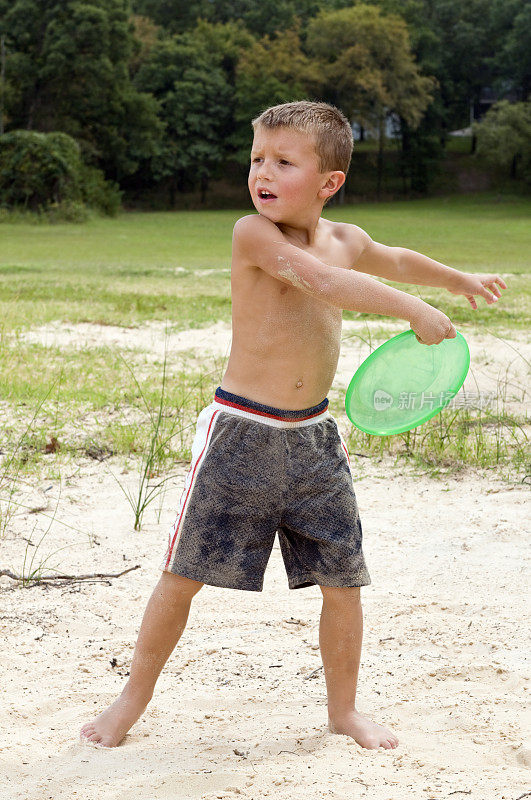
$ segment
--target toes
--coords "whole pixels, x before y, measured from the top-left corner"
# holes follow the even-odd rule
[[[95,729],[93,724],[92,723],[88,723],[81,728],[81,733],[85,735],[89,733],[94,732]]]
[[[394,749],[395,748],[398,746],[398,741],[394,739],[388,739],[388,741],[390,748]]]
[[[100,742],[100,746],[105,748],[110,749],[114,746],[103,739],[101,739]]]

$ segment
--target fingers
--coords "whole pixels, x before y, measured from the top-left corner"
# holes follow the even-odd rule
[[[481,293],[481,294],[486,300],[488,304],[492,304],[492,303],[497,301],[498,297],[493,295],[488,291],[486,287],[484,287],[482,292]]]
[[[482,294],[489,304],[495,302],[501,297],[501,292],[498,285],[503,289],[507,289],[507,285],[499,275],[489,275],[484,278],[484,290]],[[487,291],[488,288],[493,293],[491,294]]]

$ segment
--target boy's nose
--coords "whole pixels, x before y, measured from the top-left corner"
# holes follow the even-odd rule
[[[269,179],[270,168],[264,161],[259,167],[257,174],[257,178],[260,179]]]

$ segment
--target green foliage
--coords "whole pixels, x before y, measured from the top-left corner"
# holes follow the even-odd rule
[[[156,152],[161,126],[157,119],[157,104],[152,97],[139,95],[132,87],[128,73],[128,61],[132,54],[133,38],[128,18],[127,0],[69,0],[62,2],[55,0],[16,0],[10,3],[0,0],[0,21],[2,30],[6,35],[7,58],[6,63],[6,112],[9,129],[23,128],[43,131],[60,130],[80,141],[86,160],[104,169],[107,176],[117,180],[136,171],[142,161]]]
[[[514,12],[511,18],[511,24],[506,27],[507,33],[501,43],[497,65],[501,74],[507,79],[520,86],[522,97],[528,100],[531,89],[531,3],[516,3],[512,2],[510,11]]]
[[[233,171],[232,161],[246,162],[251,136],[250,119],[270,104],[304,98],[329,101],[382,136],[383,116],[394,110],[401,120],[403,191],[427,192],[434,182],[449,131],[469,125],[470,105],[477,110],[485,88],[502,97],[528,99],[531,80],[531,6],[524,0],[344,0],[67,0],[0,0],[0,32],[6,36],[6,79],[3,97],[5,130],[63,131],[80,143],[83,160],[138,197],[162,185],[173,202],[177,193],[199,188],[203,200],[210,181]],[[383,172],[381,156],[376,163],[380,186]]]
[[[259,38],[267,35],[275,36],[293,26],[298,19],[305,19],[315,15],[324,2],[317,0],[230,0],[190,0],[133,0],[132,4],[134,12],[151,18],[157,24],[172,33],[181,33],[192,29],[199,19],[213,23],[224,23],[240,21],[245,28]]]
[[[230,128],[234,102],[233,92],[221,63],[219,52],[207,50],[202,39],[193,32],[161,41],[154,46],[135,77],[136,86],[143,92],[149,92],[160,103],[160,115],[165,125],[166,135],[159,153],[152,158],[151,167],[152,175],[157,182],[169,178],[171,191],[194,187],[198,180],[203,188],[212,175],[219,175],[225,152],[225,140]]]
[[[521,177],[526,183],[531,185],[531,102],[519,103],[512,104],[507,101],[501,101],[491,108],[482,121],[474,126],[478,139],[477,154],[493,165],[510,170],[511,178]]]
[[[55,132],[46,134],[30,131],[14,131],[0,137],[0,205],[10,208],[23,207],[34,211],[45,210],[49,212],[52,219],[81,220],[85,215],[84,208],[85,204],[106,214],[116,214],[120,201],[120,193],[117,186],[105,181],[101,171],[82,163],[79,144],[65,133]]]
[[[237,65],[235,85],[236,101],[235,115],[236,129],[231,141],[235,150],[235,159],[242,163],[248,163],[252,136],[251,120],[269,106],[300,99],[319,99],[324,89],[324,79],[319,64],[313,61],[302,51],[298,30],[289,30],[278,34],[273,40],[268,35],[256,42],[242,54]]]
[[[379,123],[383,115],[391,111],[397,111],[411,126],[417,126],[431,98],[433,79],[421,75],[411,52],[407,26],[401,18],[393,15],[384,15],[374,6],[362,4],[332,12],[321,12],[309,25],[306,45],[310,53],[322,63],[322,68],[327,80],[327,89],[335,94],[339,105],[355,119],[363,124],[375,125]]]

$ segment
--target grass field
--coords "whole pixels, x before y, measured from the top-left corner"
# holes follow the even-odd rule
[[[134,326],[148,319],[168,320],[182,328],[209,324],[218,319],[230,320],[230,254],[233,223],[247,211],[225,211],[123,214],[117,219],[95,219],[83,224],[54,225],[2,224],[0,230],[2,245],[0,252],[0,315],[7,330],[55,320],[99,322]],[[497,327],[526,326],[531,311],[531,289],[527,280],[529,265],[529,221],[531,201],[482,196],[350,206],[325,211],[325,217],[361,225],[376,241],[412,248],[463,271],[495,271],[511,275],[510,288],[495,314],[481,304],[474,316],[463,299],[422,286],[422,297],[436,304],[444,298],[444,311],[457,322],[468,321]],[[196,269],[206,270],[198,279]]]
[[[116,219],[93,219],[86,223],[52,225],[4,222],[0,226],[0,400],[5,413],[0,438],[3,460],[0,475],[0,495],[13,492],[21,477],[43,469],[52,477],[64,458],[92,452],[139,457],[157,442],[151,471],[162,473],[175,458],[188,458],[195,417],[223,376],[225,361],[208,358],[199,361],[169,354],[165,360],[170,378],[164,386],[164,412],[159,417],[159,428],[153,430],[153,409],[160,408],[163,359],[150,357],[141,349],[124,353],[104,346],[87,348],[51,345],[28,339],[27,332],[50,323],[115,325],[124,328],[159,322],[173,332],[210,326],[220,320],[230,324],[230,261],[232,226],[250,208],[237,211],[158,213],[123,213]],[[440,308],[463,330],[505,337],[518,352],[518,337],[525,337],[531,314],[529,270],[531,200],[482,195],[433,200],[354,205],[325,210],[327,218],[360,224],[376,241],[412,248],[463,271],[502,273],[509,287],[495,308],[478,299],[478,311],[473,311],[465,299],[435,288],[398,285]],[[480,416],[466,409],[452,418],[448,410],[421,428],[422,437],[415,432],[383,439],[352,430],[350,446],[369,455],[385,451],[416,458],[433,470],[439,465],[512,463],[520,470],[528,470],[527,441],[528,419],[524,404],[520,415],[501,408]],[[383,320],[377,316],[345,311],[344,320]],[[331,404],[332,412],[344,414],[338,397]],[[376,330],[376,344],[388,337],[386,330]],[[51,446],[52,436],[61,444]]]

